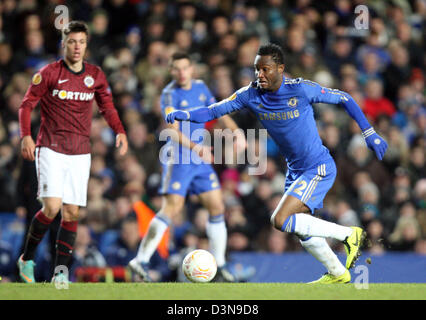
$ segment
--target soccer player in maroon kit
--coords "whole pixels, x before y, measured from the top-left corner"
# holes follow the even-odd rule
[[[56,248],[55,270],[64,270],[62,266],[68,266],[71,257],[76,235],[80,206],[86,206],[87,196],[87,187],[90,171],[90,134],[93,100],[95,99],[101,113],[116,134],[116,147],[121,147],[119,152],[121,156],[127,152],[128,146],[126,134],[113,103],[112,97],[106,77],[102,70],[96,66],[83,61],[89,36],[87,24],[77,21],[71,21],[62,31],[62,47],[64,51],[64,58],[46,66],[36,73],[19,109],[19,120],[21,132],[21,154],[25,159],[36,162],[38,185],[38,198],[42,200],[43,206],[33,219],[26,238],[24,253],[19,257],[18,266],[21,279],[27,283],[34,283],[34,257],[37,246],[42,239],[50,224],[62,208],[61,225],[57,235]],[[41,124],[36,144],[31,137],[31,112],[39,102],[41,106]],[[52,282],[68,282],[67,273],[55,271]]]

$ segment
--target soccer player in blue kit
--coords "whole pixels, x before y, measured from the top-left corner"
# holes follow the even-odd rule
[[[314,119],[312,103],[322,103],[337,104],[343,107],[359,126],[368,147],[374,151],[378,159],[382,160],[388,145],[374,130],[353,98],[345,92],[322,87],[318,84],[304,79],[288,79],[284,77],[284,59],[281,47],[274,44],[267,44],[259,48],[254,64],[257,81],[240,89],[227,99],[209,106],[187,111],[175,111],[166,115],[166,121],[173,124],[175,120],[186,120],[202,123],[247,107],[256,115],[278,146],[281,153],[286,159],[288,167],[283,197],[269,220],[276,229],[298,235],[303,247],[325,266],[328,272],[312,283],[348,283],[351,279],[350,270],[361,253],[360,249],[366,236],[366,232],[360,228],[343,226],[311,216],[315,209],[322,208],[324,198],[336,179],[336,168],[335,163],[328,150],[322,143]],[[325,240],[329,237],[343,242],[347,256],[345,267],[338,259]]]
[[[220,183],[216,173],[211,165],[213,158],[210,146],[203,146],[199,143],[204,139],[196,132],[202,132],[204,128],[204,123],[179,123],[169,124],[170,138],[166,145],[167,155],[159,153],[163,168],[160,192],[163,196],[163,206],[150,223],[147,234],[142,240],[136,257],[129,262],[129,268],[145,281],[151,281],[148,273],[150,260],[174,216],[180,214],[184,206],[185,198],[188,193],[198,195],[201,204],[208,209],[210,215],[206,227],[206,233],[209,240],[210,250],[215,257],[218,266],[217,281],[233,282],[238,280],[226,265],[225,255],[227,244],[227,231],[224,216],[225,211]],[[161,97],[161,106],[164,117],[174,110],[189,110],[197,107],[209,105],[217,101],[202,80],[193,79],[194,66],[188,53],[174,53],[171,59],[171,73],[173,80],[163,90]],[[232,130],[240,151],[245,148],[246,142],[244,135],[229,115],[220,119],[220,124]]]

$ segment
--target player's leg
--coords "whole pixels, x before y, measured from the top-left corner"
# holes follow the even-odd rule
[[[53,220],[54,220],[60,209],[62,204],[62,198],[43,198],[42,200],[43,206],[35,215],[32,220],[27,235],[23,253],[19,258],[18,263],[19,273],[22,280],[27,283],[35,283],[34,274],[34,265],[35,267],[34,259],[37,247],[43,238]]]
[[[90,154],[83,154],[79,155],[63,155],[64,166],[65,170],[63,203],[62,208],[62,217],[56,240],[56,255],[54,265],[54,275],[51,282],[68,282],[68,269],[71,262],[78,224],[80,207],[85,207],[87,202],[87,191],[90,172],[90,167],[91,159]]]
[[[329,274],[333,276],[333,280],[337,279],[339,282],[342,279],[346,282],[350,281],[350,275],[331,249],[326,241],[325,237],[329,237],[332,233],[328,231],[330,227],[337,228],[341,226],[328,226],[329,222],[310,216],[310,209],[302,202],[298,199],[286,193],[271,218],[271,220],[276,228],[281,224],[279,230],[294,233],[300,237],[302,246],[319,261],[325,266]],[[305,216],[313,220],[304,221]],[[336,231],[343,232],[341,229]]]
[[[67,280],[68,278],[68,270],[70,266],[74,246],[75,242],[79,216],[79,206],[72,204],[65,204],[64,202],[62,209],[62,217],[56,240],[56,255],[54,265],[54,277],[58,277],[59,274]]]
[[[137,256],[130,261],[128,265],[131,271],[139,276],[145,281],[150,282],[151,279],[148,273],[150,260],[161,241],[170,224],[171,219],[176,215],[180,213],[184,205],[185,200],[184,196],[176,194],[168,194],[163,197],[162,208],[150,222],[147,233],[142,240],[139,246]]]
[[[146,235],[143,239],[139,248],[138,253],[136,259],[141,263],[148,263],[158,246],[165,232],[169,226],[172,219],[175,215],[180,214],[183,208],[185,200],[183,196],[176,194],[168,194],[163,197],[162,208],[151,221]]]
[[[63,170],[63,162],[61,159],[61,155],[47,148],[41,147],[37,147],[35,153],[35,162],[38,185],[38,189],[37,196],[41,201],[43,205],[41,209],[36,213],[31,222],[25,242],[24,250],[23,254],[19,257],[18,262],[19,273],[21,278],[24,282],[31,283],[35,282],[33,273],[34,269],[34,258],[37,247],[43,238],[51,223],[58,213],[62,205],[63,189],[63,181],[64,177]]]
[[[211,252],[215,257],[217,264],[219,268],[224,266],[226,262],[225,256],[227,244],[227,229],[225,223],[223,197],[221,189],[217,189],[205,192],[198,195],[203,206],[208,210],[210,215],[206,227],[206,232],[209,242]]]
[[[310,215],[310,208],[297,198],[292,195],[285,194],[271,217],[271,222],[275,228],[281,231],[286,232],[294,233],[303,238],[312,237],[321,237],[326,238],[328,237],[343,241],[352,234],[353,229],[343,226],[314,217]]]
[[[162,169],[162,179],[161,186],[159,190],[163,196],[161,209],[151,221],[146,235],[142,240],[136,257],[130,261],[128,265],[131,271],[137,274],[145,281],[150,281],[148,274],[148,264],[152,256],[160,243],[163,236],[170,224],[171,220],[175,215],[180,214],[184,205],[186,193],[194,174],[194,169],[189,165],[174,164],[172,161],[171,163],[163,164]]]
[[[330,237],[335,238],[346,243],[354,234],[358,234],[359,230],[342,226],[315,218],[305,213],[313,212],[317,208],[321,208],[324,197],[333,184],[336,173],[334,162],[331,162],[321,165],[315,170],[306,171],[301,175],[297,175],[291,173],[287,175],[286,187],[286,191],[282,199],[271,217],[271,221],[275,227],[282,231],[292,232],[298,235],[304,248],[325,265],[330,274],[335,275],[346,273],[345,280],[347,280],[348,274],[328,245],[326,241],[316,238],[323,238]],[[354,261],[354,257],[348,255],[347,261]]]

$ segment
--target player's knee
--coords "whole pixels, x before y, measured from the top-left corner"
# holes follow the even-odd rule
[[[283,212],[279,212],[277,213],[272,215],[270,221],[273,227],[280,231],[291,232],[292,232],[293,228],[293,220],[291,214],[281,213]]]
[[[42,211],[45,216],[51,219],[55,218],[56,216],[59,212],[61,208],[61,204],[60,203],[52,202],[45,202],[43,206]]]
[[[272,215],[270,219],[270,222],[273,227],[278,230],[281,230],[283,223],[282,219],[281,219],[279,214],[277,213],[276,213]]]
[[[179,202],[175,202],[171,201],[173,202],[168,202],[162,207],[161,212],[170,219],[172,219],[180,213],[183,207]]]
[[[79,207],[77,206],[67,207],[69,206],[64,206],[63,211],[63,220],[68,221],[77,221],[79,218]]]
[[[209,208],[206,208],[209,210],[210,214],[214,216],[214,215],[218,215],[223,214],[225,210],[225,206],[220,202],[216,203],[213,203],[215,204],[209,206]]]

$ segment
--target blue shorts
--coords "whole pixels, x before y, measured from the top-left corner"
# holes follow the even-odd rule
[[[177,194],[185,197],[188,193],[197,195],[206,192],[220,188],[220,185],[218,177],[212,166],[209,164],[172,164],[168,165],[163,165],[162,178],[161,186],[159,190],[160,194]]]
[[[323,207],[323,201],[327,193],[333,185],[337,174],[336,166],[334,161],[327,161],[314,168],[304,171],[294,171],[289,169],[287,172],[284,193],[295,197],[302,201],[311,211],[313,214],[315,209],[319,209]]]

